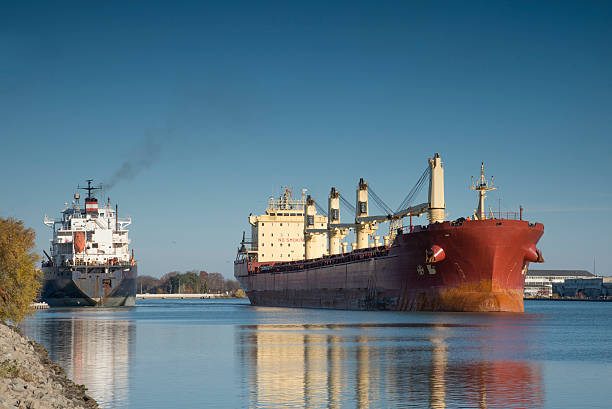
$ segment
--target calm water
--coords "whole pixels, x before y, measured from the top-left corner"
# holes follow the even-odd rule
[[[105,408],[127,407],[134,408],[257,408],[280,407],[345,408],[445,408],[523,408],[612,407],[612,303],[564,302],[527,302],[525,314],[482,314],[363,312],[252,307],[247,302],[232,300],[149,300],[129,309],[54,309],[40,312],[22,325],[26,333],[49,349],[51,358],[63,366],[74,381],[86,385],[91,395]]]

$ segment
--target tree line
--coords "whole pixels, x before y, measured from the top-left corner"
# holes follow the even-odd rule
[[[184,273],[175,271],[164,274],[161,278],[156,278],[148,275],[138,276],[137,283],[137,290],[139,293],[160,294],[170,294],[174,293],[189,294],[216,293],[223,293],[227,292],[234,294],[240,289],[240,285],[236,280],[226,279],[219,272],[209,273],[203,270],[191,270]]]

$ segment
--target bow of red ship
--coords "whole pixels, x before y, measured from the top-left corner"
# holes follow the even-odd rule
[[[525,278],[529,262],[543,262],[540,251],[535,247],[545,228],[541,224],[518,220],[491,219],[438,223],[398,236],[390,253],[399,255],[396,267],[403,277],[397,309],[405,310],[460,311],[485,312],[524,312],[523,295]]]

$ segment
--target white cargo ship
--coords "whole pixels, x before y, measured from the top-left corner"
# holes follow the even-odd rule
[[[91,186],[92,180],[88,180],[87,187],[78,189],[86,190],[85,207],[81,207],[80,194],[76,192],[71,206],[67,205],[61,213],[61,219],[53,220],[45,216],[44,224],[53,229],[53,237],[51,241],[50,254],[45,251],[46,260],[42,264],[44,278],[41,298],[52,307],[59,306],[131,306],[135,305],[137,269],[137,264],[129,248],[128,227],[131,223],[131,218],[119,218],[117,205],[113,208],[110,203],[110,197],[104,206],[99,206],[98,200],[94,196],[94,192],[101,188]]]

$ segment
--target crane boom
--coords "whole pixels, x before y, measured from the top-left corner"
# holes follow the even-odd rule
[[[406,209],[401,210],[392,214],[384,215],[362,217],[358,217],[356,220],[359,222],[370,223],[379,223],[394,219],[400,219],[411,215],[414,216],[419,216],[429,211],[429,203],[424,203],[414,206],[410,207]]]

